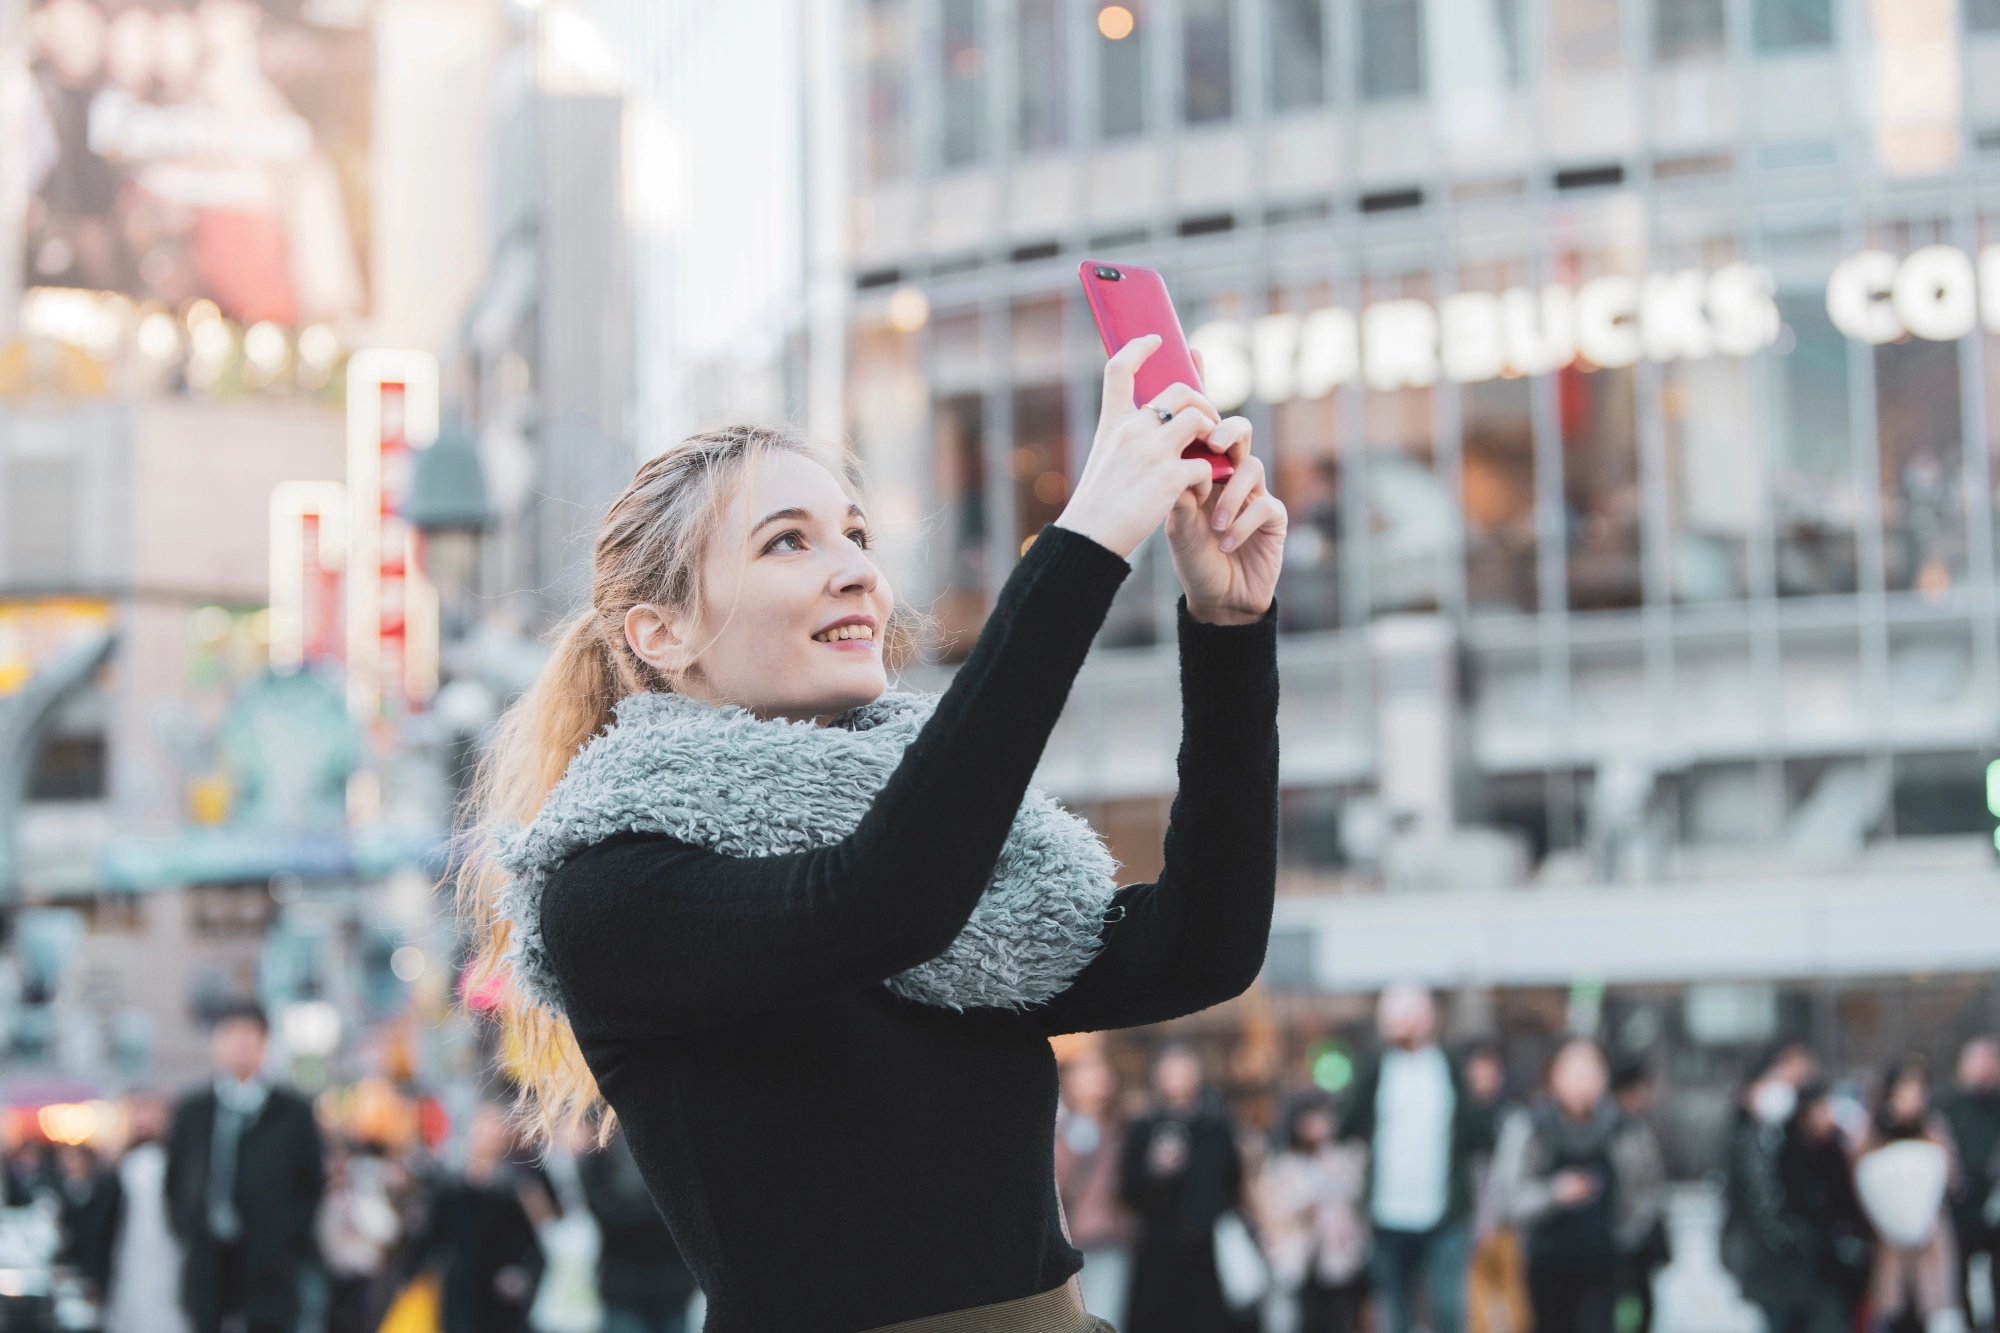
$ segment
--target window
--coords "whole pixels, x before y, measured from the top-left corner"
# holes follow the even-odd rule
[[[1016,484],[1017,542],[1024,542],[1060,514],[1068,495],[1068,433],[1066,391],[1061,383],[1016,388],[1013,397],[1015,443],[1010,466]]]
[[[1655,0],[1653,43],[1655,59],[1663,63],[1723,55],[1727,46],[1725,0]]]
[[[1755,0],[1753,12],[1753,33],[1756,50],[1761,54],[1772,54],[1831,46],[1833,41],[1833,0]]]
[[[1534,612],[1538,605],[1534,446],[1531,380],[1516,377],[1469,384],[1461,389],[1462,443],[1462,501],[1466,530],[1466,591],[1468,604],[1475,610]]]
[[[1876,390],[1886,587],[1892,591],[1915,591],[1928,595],[1939,595],[1965,578],[1965,530],[1962,491],[1963,444],[1957,343],[1912,339],[1875,348]]]
[[[1347,794],[1337,787],[1288,788],[1280,793],[1279,837],[1280,861],[1285,867],[1312,870],[1335,870],[1343,867],[1346,860],[1340,834],[1343,799]]]
[[[1096,47],[1098,66],[1098,105],[1097,130],[1100,137],[1108,139],[1139,134],[1145,129],[1145,64],[1143,11],[1135,0],[1126,0],[1122,3],[1102,6],[1098,12]]]
[[[1360,479],[1367,506],[1367,560],[1371,612],[1430,611],[1440,607],[1449,554],[1455,550],[1459,519],[1457,503],[1435,474],[1435,387],[1405,387],[1363,394],[1363,446],[1354,460],[1364,473]],[[1429,273],[1370,278],[1363,283],[1359,304],[1364,313],[1363,349],[1370,345],[1365,313],[1372,305],[1397,299],[1434,300]]]
[[[1776,359],[1778,442],[1771,495],[1777,539],[1776,576],[1781,596],[1853,592],[1857,586],[1854,515],[1859,508],[1850,435],[1848,343],[1826,314],[1823,292],[1803,290],[1779,293],[1778,304],[1784,327],[1791,332],[1792,351]]]
[[[77,541],[77,460],[67,453],[21,455],[17,438],[17,454],[7,463],[6,528],[6,574],[15,583],[44,587],[71,585],[78,576]]]
[[[1064,38],[1065,7],[1057,0],[1021,0],[1018,18],[1019,148],[1029,152],[1062,147],[1068,139],[1067,69]]]
[[[1278,603],[1284,631],[1330,630],[1340,625],[1341,521],[1340,431],[1341,389],[1318,400],[1295,398],[1271,408],[1276,460],[1274,489],[1291,514]]]
[[[908,112],[909,24],[906,0],[867,0],[863,18],[862,44],[863,48],[866,129],[864,155],[868,180],[879,181],[901,176],[909,170],[909,117]]]
[[[1981,355],[1987,389],[1984,395],[1986,415],[1985,434],[1989,456],[1988,465],[1989,504],[1996,512],[2000,512],[2000,338],[1987,337],[1980,339]],[[2000,240],[2000,218],[1989,216],[1982,223],[1983,241],[1988,245]],[[1994,557],[1996,568],[2000,568],[2000,550],[1996,550]]]
[[[984,471],[984,415],[982,395],[974,391],[944,397],[935,404],[933,452],[934,502],[943,537],[945,585],[932,610],[938,626],[941,653],[946,661],[958,661],[968,652],[985,615],[986,526]]]
[[[1278,597],[1282,631],[1332,630],[1340,625],[1343,523],[1340,463],[1345,446],[1342,426],[1347,394],[1359,389],[1334,388],[1317,398],[1295,397],[1271,406],[1271,489],[1287,506],[1291,517]],[[1331,283],[1319,282],[1296,288],[1273,288],[1268,294],[1269,312],[1301,314],[1336,304]]]
[[[1017,548],[1060,514],[1068,496],[1070,472],[1068,399],[1064,383],[1064,305],[1060,296],[1018,301],[1012,306],[1009,336],[1011,343],[1013,439],[1009,463],[1014,485]]]
[[[1619,0],[1549,0],[1548,20],[1554,64],[1559,71],[1577,72],[1617,68],[1622,62],[1621,18]]]
[[[1751,430],[1743,360],[1719,356],[1667,365],[1664,370],[1660,405],[1666,426],[1670,574],[1675,598],[1686,603],[1740,599],[1747,591],[1746,552],[1761,497],[1762,469],[1758,466],[1757,435]]]
[[[84,734],[52,734],[42,740],[35,753],[26,798],[31,801],[92,801],[105,799],[107,792],[107,738],[100,732]]]
[[[1986,803],[1983,755],[1971,752],[1898,755],[1893,760],[1892,814],[1897,836],[1918,836],[1986,833],[1993,825]]]
[[[1641,515],[1637,449],[1636,378],[1632,368],[1586,370],[1582,361],[1557,373],[1563,440],[1568,596],[1572,611],[1638,606],[1642,600]]]
[[[1360,89],[1363,100],[1374,101],[1422,95],[1425,85],[1423,54],[1424,32],[1421,0],[1359,0],[1360,50]]]
[[[1190,125],[1229,119],[1233,112],[1232,62],[1232,0],[1183,0],[1183,120]]]
[[[1271,110],[1279,112],[1320,106],[1326,101],[1324,9],[1321,0],[1267,0],[1268,80]]]
[[[940,82],[941,109],[939,161],[946,168],[977,162],[984,152],[984,54],[980,40],[981,0],[942,0],[940,8],[941,65]]]

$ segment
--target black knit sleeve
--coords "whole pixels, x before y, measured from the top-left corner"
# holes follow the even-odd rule
[[[618,837],[578,855],[551,877],[541,902],[543,933],[571,1024],[584,1041],[643,1038],[715,1026],[746,1015],[880,982],[943,951],[967,921],[985,886],[1078,669],[1129,566],[1119,556],[1080,535],[1050,526],[1016,567],[966,662],[856,831],[832,847],[782,856],[739,859],[658,837]]]
[[[1242,993],[1260,972],[1268,943],[1276,879],[1278,799],[1276,608],[1259,621],[1234,628],[1202,624],[1188,616],[1184,603],[1180,611],[1183,717],[1178,789],[1167,832],[1160,880],[1119,890],[1100,954],[1062,993],[1034,1013],[1050,1035],[1155,1023],[1191,1013]]]

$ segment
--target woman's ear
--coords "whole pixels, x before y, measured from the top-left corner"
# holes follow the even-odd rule
[[[641,603],[630,608],[625,616],[624,631],[628,644],[636,656],[670,680],[687,672],[693,665],[681,617],[655,604]]]

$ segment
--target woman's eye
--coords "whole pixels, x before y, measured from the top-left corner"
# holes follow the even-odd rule
[[[765,552],[782,551],[796,552],[804,549],[802,535],[794,530],[781,533],[773,538],[765,548]]]
[[[846,536],[862,549],[868,549],[872,544],[869,533],[864,529],[857,528],[849,531]]]

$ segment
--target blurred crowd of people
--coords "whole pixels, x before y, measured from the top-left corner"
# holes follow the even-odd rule
[[[1493,1048],[1447,1053],[1429,993],[1401,986],[1384,992],[1378,1008],[1379,1052],[1361,1059],[1338,1097],[1313,1087],[1292,1096],[1270,1138],[1234,1125],[1189,1046],[1167,1043],[1153,1055],[1147,1112],[1123,1117],[1115,1078],[1102,1052],[1087,1049],[1064,1063],[1056,1158],[1059,1188],[1074,1241],[1086,1253],[1085,1302],[1125,1333],[1191,1333],[1260,1329],[1284,1333],[1651,1333],[1656,1276],[1672,1262],[1666,1157],[1650,1120],[1656,1077],[1640,1060],[1611,1061],[1595,1041],[1574,1037],[1559,1043],[1524,1097],[1509,1097],[1510,1071]],[[1933,1099],[1933,1075],[1919,1059],[1897,1064],[1876,1086],[1824,1080],[1809,1050],[1788,1045],[1767,1056],[1745,1087],[1726,1133],[1720,1260],[1774,1333],[1963,1333],[1971,1311],[1990,1327],[2000,1292],[1968,1290],[2000,1272],[2000,1044],[1986,1037],[1967,1043],[1949,1088]],[[1256,1237],[1256,1255],[1239,1254],[1244,1233]]]
[[[1105,1049],[1087,1044],[1065,1054],[1054,1160],[1067,1227],[1087,1261],[1080,1279],[1088,1306],[1125,1333],[1412,1333],[1651,1333],[1654,1278],[1670,1261],[1665,1154],[1650,1122],[1655,1080],[1640,1062],[1613,1062],[1589,1039],[1561,1041],[1523,1098],[1496,1049],[1445,1050],[1429,993],[1399,986],[1380,997],[1378,1050],[1355,1061],[1339,1096],[1310,1086],[1290,1097],[1268,1137],[1233,1121],[1194,1048],[1171,1040],[1154,1049],[1143,1111],[1124,1095]],[[22,1146],[8,1158],[7,1203],[51,1209],[61,1220],[61,1262],[100,1298],[102,1328],[124,1333],[685,1333],[700,1297],[621,1142],[530,1154],[502,1106],[479,1105],[448,1168],[419,1142],[404,1151],[327,1132],[308,1101],[265,1078],[266,1022],[255,1006],[241,1005],[215,1025],[213,1080],[180,1100],[135,1099],[127,1145],[109,1162],[82,1146]],[[1774,1333],[1962,1333],[1970,1311],[1991,1321],[2000,1292],[1967,1290],[1969,1274],[1993,1284],[2000,1266],[2000,1043],[1968,1042],[1946,1088],[1919,1059],[1898,1064],[1875,1086],[1826,1079],[1805,1046],[1780,1047],[1749,1078],[1727,1127],[1720,1259]]]
[[[695,1286],[621,1141],[581,1142],[554,1153],[529,1152],[507,1108],[489,1101],[476,1106],[449,1167],[419,1141],[403,1150],[325,1133],[311,1103],[264,1076],[268,1026],[259,1008],[246,1003],[224,1012],[211,1038],[214,1078],[173,1105],[158,1097],[133,1100],[126,1147],[110,1162],[83,1146],[23,1144],[7,1160],[6,1201],[11,1208],[51,1208],[60,1219],[59,1264],[88,1285],[106,1333],[496,1333],[686,1333]],[[50,1318],[0,1308],[0,1327],[48,1326]]]
[[[1734,1115],[1728,1147],[1724,1262],[1766,1317],[1772,1333],[1834,1333],[1855,1327],[1858,1311],[1874,1329],[1922,1328],[1935,1333],[1964,1329],[1975,1311],[1992,1321],[2000,1296],[2000,1042],[1984,1037],[1965,1044],[1949,1091],[1934,1100],[1932,1072],[1921,1058],[1908,1058],[1886,1071],[1872,1097],[1851,1081],[1827,1082],[1811,1052],[1800,1045],[1781,1048],[1751,1080]],[[1983,1271],[1983,1290],[1973,1291],[1973,1274]]]

